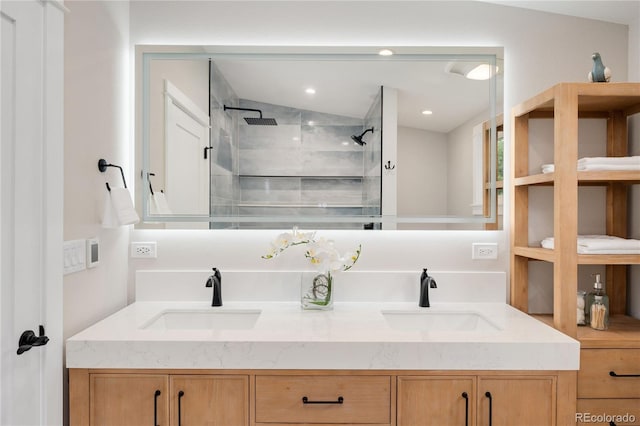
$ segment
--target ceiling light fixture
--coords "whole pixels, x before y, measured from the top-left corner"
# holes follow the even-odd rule
[[[424,115],[431,115],[434,113],[430,110],[423,110],[422,113]]]
[[[307,89],[306,87],[305,92],[308,94],[312,95],[316,93],[316,90],[314,88],[310,87],[308,88]]]
[[[377,53],[381,56],[391,56],[395,53],[392,50],[388,49],[382,49]]]
[[[462,76],[468,79],[475,80],[488,80],[495,74],[500,72],[499,68],[496,64],[493,68],[489,63],[467,62],[449,62],[445,68],[445,72]]]

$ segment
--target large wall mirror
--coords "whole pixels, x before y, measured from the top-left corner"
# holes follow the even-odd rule
[[[141,227],[235,229],[283,228],[296,224],[302,227],[346,229],[500,229],[501,208],[500,200],[503,57],[501,48],[393,47],[384,56],[372,47],[351,48],[176,46],[144,46],[137,46],[137,93],[139,139],[137,163],[142,181],[137,187],[137,198],[144,222]]]

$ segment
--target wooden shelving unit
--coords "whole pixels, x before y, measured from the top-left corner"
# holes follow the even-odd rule
[[[612,414],[626,410],[640,415],[640,320],[625,315],[627,281],[629,265],[640,264],[640,255],[589,255],[577,254],[576,244],[578,232],[578,186],[606,186],[606,234],[627,238],[629,185],[640,184],[640,171],[577,171],[578,149],[578,123],[580,118],[601,118],[607,120],[606,155],[612,157],[628,156],[627,117],[640,112],[640,83],[560,83],[515,107],[512,112],[513,152],[512,160],[511,241],[511,304],[524,312],[528,312],[529,261],[540,261],[553,263],[553,315],[536,315],[536,317],[566,334],[579,340],[581,345],[581,368],[577,375],[576,386],[577,391],[576,412],[590,412],[603,411]],[[578,265],[606,265],[606,290],[610,300],[610,322],[608,331],[597,331],[587,327],[578,327],[576,323],[576,301]],[[529,188],[550,185],[553,189],[553,224],[554,250],[529,246]],[[553,119],[553,152],[554,172],[546,174],[529,174],[529,123],[531,119]],[[613,372],[625,372],[622,378],[616,377]]]
[[[627,265],[640,263],[640,255],[578,255],[576,251],[578,213],[578,185],[598,185],[607,187],[607,203],[606,234],[627,238],[627,197],[629,185],[640,183],[640,171],[577,171],[578,149],[578,122],[580,118],[605,118],[607,122],[606,152],[608,156],[628,156],[627,117],[640,111],[640,83],[561,83],[515,107],[512,114],[513,144],[513,157],[511,245],[512,266],[511,285],[511,304],[528,313],[528,264],[530,260],[552,262],[554,271],[554,298],[553,327],[573,337],[579,337],[576,322],[577,266],[583,264],[607,265],[606,277],[607,291],[611,300],[611,314],[625,314],[627,275]],[[554,186],[554,228],[555,250],[528,246],[529,219],[528,206],[529,187],[539,185]],[[529,119],[552,119],[554,126],[553,141],[555,172],[547,174],[529,174]],[[640,331],[640,320],[637,325]]]

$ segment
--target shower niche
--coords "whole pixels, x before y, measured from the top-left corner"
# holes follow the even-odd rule
[[[435,69],[459,86],[468,85],[464,78],[443,73],[447,61],[496,62],[496,54],[403,54],[401,59],[381,61],[378,56],[347,50],[338,53],[300,52],[257,54],[251,48],[208,48],[160,47],[138,46],[138,68],[142,81],[140,94],[141,156],[136,159],[143,179],[137,202],[147,227],[233,229],[262,229],[287,228],[293,225],[310,228],[351,229],[401,229],[402,215],[410,216],[413,223],[432,223],[432,229],[446,229],[448,223],[483,223],[492,219],[448,211],[448,192],[461,192],[447,186],[447,167],[460,170],[443,149],[447,131],[454,133],[469,122],[487,123],[496,112],[495,80],[472,84],[458,93],[441,93],[444,82],[429,80],[428,73]],[[407,112],[407,103],[424,96],[425,91],[434,99],[447,99],[447,107],[460,116],[454,121],[438,109],[440,130],[419,129],[418,142],[426,146],[436,141],[440,152],[421,149],[420,154],[401,152],[408,137],[415,144],[419,125],[410,114],[420,116],[420,111]],[[159,191],[169,208],[148,214]]]

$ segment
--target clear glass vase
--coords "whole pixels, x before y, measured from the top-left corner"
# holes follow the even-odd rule
[[[307,310],[329,310],[333,309],[333,293],[334,275],[328,271],[317,273],[303,273],[301,281],[301,308]]]

